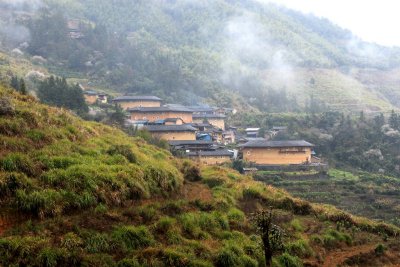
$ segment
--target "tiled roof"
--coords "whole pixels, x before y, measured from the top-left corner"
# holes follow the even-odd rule
[[[204,151],[188,152],[187,155],[190,156],[226,156],[233,156],[234,153],[228,150],[224,149],[220,149],[216,150]]]
[[[155,96],[121,96],[113,99],[113,101],[137,101],[142,100],[157,101],[161,101],[163,100]]]
[[[192,111],[186,108],[174,107],[175,108],[169,107],[136,107],[134,108],[129,108],[128,111],[131,112],[177,112],[192,113]]]
[[[257,140],[252,140],[240,146],[243,147],[253,148],[260,147],[313,147],[314,145],[310,143],[303,140],[297,140],[277,141]]]
[[[197,119],[204,118],[226,118],[226,116],[222,114],[194,114],[193,116],[194,120],[196,117]]]
[[[212,145],[213,143],[212,141],[198,140],[179,140],[175,141],[175,140],[173,141],[169,141],[168,143],[173,146],[190,145]]]
[[[145,127],[147,128],[147,130],[151,132],[183,132],[188,131],[195,132],[197,129],[189,125],[149,125]]]

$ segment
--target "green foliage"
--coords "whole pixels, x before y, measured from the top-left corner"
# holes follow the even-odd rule
[[[380,244],[378,244],[374,251],[376,255],[380,256],[384,254],[387,249],[384,245]]]
[[[124,156],[130,163],[137,163],[137,159],[135,155],[130,147],[126,145],[117,145],[110,147],[107,151],[107,153],[111,155],[116,155],[116,154]]]
[[[285,245],[285,248],[287,252],[291,255],[294,255],[303,258],[311,257],[313,255],[313,251],[309,244],[306,240],[300,239],[293,242],[291,242]]]
[[[72,86],[68,85],[65,78],[62,79],[57,77],[51,76],[51,77],[41,82],[38,87],[38,95],[42,102],[48,104],[71,109],[75,111],[84,113],[88,112],[88,108],[86,104],[84,99],[82,90],[78,84]]]
[[[123,226],[116,228],[113,232],[113,240],[124,250],[128,250],[141,248],[149,246],[154,242],[153,236],[149,231],[146,226],[140,226],[136,227],[130,226]]]
[[[139,267],[141,266],[138,261],[134,258],[127,258],[120,260],[117,265],[117,267]]]
[[[277,267],[279,266],[280,267],[301,267],[303,266],[302,262],[298,257],[290,255],[291,254],[284,252],[286,253],[284,253],[276,258]]]

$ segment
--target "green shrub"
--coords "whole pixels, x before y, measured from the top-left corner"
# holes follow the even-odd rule
[[[240,256],[239,260],[242,266],[245,267],[258,267],[258,263],[257,260],[254,259],[247,255],[244,255]]]
[[[41,266],[51,267],[56,266],[58,266],[59,263],[58,262],[62,256],[61,252],[59,250],[52,248],[51,248],[48,247],[41,250],[38,256],[39,261]]]
[[[285,267],[301,267],[303,266],[302,262],[298,257],[290,255],[290,254],[285,252],[281,255],[277,257],[277,261],[280,266]]]
[[[246,188],[242,190],[243,197],[244,199],[249,200],[253,199],[257,199],[261,197],[261,193],[255,188]]]
[[[290,226],[296,231],[299,232],[303,232],[304,230],[304,228],[300,220],[298,219],[294,219],[290,222]]]
[[[166,239],[168,244],[181,244],[183,240],[183,238],[178,230],[173,229],[168,231],[167,231],[165,235]]]
[[[378,244],[378,245],[375,249],[375,251],[374,249],[376,255],[380,256],[384,254],[387,248],[382,244]]]
[[[26,136],[34,142],[46,141],[48,138],[45,133],[42,132],[42,131],[35,129],[33,129],[26,132]]]
[[[313,255],[313,251],[308,242],[308,241],[301,239],[300,239],[293,242],[288,243],[285,247],[286,247],[286,250],[289,254],[298,256],[303,258],[304,257],[309,257]]]
[[[84,244],[83,240],[77,235],[75,233],[71,232],[69,232],[62,237],[61,242],[61,247],[68,249],[70,251],[71,251],[80,247]]]
[[[170,267],[177,266],[189,266],[189,262],[190,262],[189,258],[184,254],[180,252],[176,251],[172,249],[166,248],[168,249],[163,250],[162,255],[162,260],[166,267],[167,266],[172,266]]]
[[[215,260],[215,266],[220,267],[228,267],[237,266],[240,264],[238,256],[232,251],[228,249],[224,249],[218,253]]]
[[[25,174],[12,172],[13,173],[4,173],[0,174],[0,198],[7,196],[14,195],[17,189],[23,189],[27,190],[31,189],[33,185],[32,182]]]
[[[126,258],[121,260],[120,260],[117,265],[117,267],[140,267],[143,266],[138,263],[137,259],[133,258]]]
[[[63,204],[62,197],[61,193],[55,190],[51,189],[45,189],[41,191],[35,191],[28,193],[23,190],[16,190],[16,202],[17,206],[21,211],[28,212],[43,218],[47,215],[53,216],[62,213],[63,208]]]
[[[240,223],[244,222],[245,218],[245,214],[240,210],[235,208],[230,208],[227,215],[229,221],[233,223]]]
[[[105,205],[101,203],[97,205],[94,211],[96,212],[94,213],[98,213],[103,214],[107,212],[108,211],[108,207]]]
[[[35,168],[34,164],[31,160],[30,158],[25,155],[18,153],[10,153],[12,154],[8,154],[5,158],[1,159],[0,160],[0,170],[2,170],[8,172],[22,172],[29,176],[31,176],[35,174]]]
[[[135,154],[133,153],[131,148],[127,145],[114,145],[108,149],[107,152],[110,155],[118,155],[118,154],[123,156],[131,163],[137,163],[137,158]]]
[[[188,161],[184,161],[183,166],[182,164],[181,172],[183,173],[184,177],[185,180],[192,181],[199,181],[202,179],[201,175],[201,171],[199,167],[193,164],[192,162]]]
[[[199,233],[201,230],[198,224],[198,218],[197,214],[193,213],[185,213],[181,215],[180,215],[178,219],[181,225],[184,232],[192,237],[196,237],[200,234]]]
[[[191,267],[213,267],[214,265],[210,262],[205,260],[197,259],[196,260],[192,260],[189,264],[188,266]]]
[[[150,206],[146,206],[141,208],[140,207],[139,214],[145,222],[150,222],[155,219],[157,215],[157,211],[154,207]]]
[[[212,188],[223,185],[224,184],[224,180],[221,178],[205,178],[207,179],[203,179],[203,182],[208,186],[211,188]]]
[[[146,226],[140,226],[136,227],[132,226],[123,226],[116,228],[113,232],[113,238],[116,243],[120,245],[120,247],[126,250],[141,248],[151,245],[154,241],[152,234],[149,231]]]
[[[90,233],[86,240],[85,241],[85,250],[90,253],[94,253],[107,252],[110,250],[110,241],[107,235],[106,234],[96,233]]]
[[[157,223],[155,228],[158,233],[166,233],[170,230],[171,230],[174,225],[176,222],[177,221],[173,218],[169,217],[162,217]]]

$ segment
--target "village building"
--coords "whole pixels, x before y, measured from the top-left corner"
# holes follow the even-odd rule
[[[244,161],[252,162],[258,165],[294,165],[307,164],[311,163],[312,149],[314,145],[310,143],[303,140],[287,141],[277,141],[257,140],[253,140],[241,145],[241,149]]]
[[[88,105],[92,105],[97,103],[98,95],[98,93],[94,91],[90,90],[86,90],[84,91],[83,92],[83,93],[85,101]]]
[[[101,93],[98,94],[98,99],[97,99],[99,103],[104,104],[108,103],[108,98],[107,94]]]
[[[194,140],[174,140],[168,142],[171,148],[171,150],[176,151],[180,150],[181,151],[187,152],[200,151],[215,150],[215,146],[213,142],[212,141]]]
[[[152,134],[152,136],[157,138],[162,139],[169,141],[176,140],[196,140],[196,129],[189,125],[148,125],[144,127]]]
[[[183,123],[192,123],[193,119],[192,118],[192,111],[188,109],[184,108],[159,107],[158,107],[138,107],[134,108],[129,108],[128,111],[130,114],[131,120],[147,120],[152,123],[157,121],[171,119],[171,118],[178,119],[182,120]]]
[[[222,132],[222,137],[223,143],[227,144],[231,144],[235,143],[235,135],[234,131],[230,130],[228,131],[226,131]]]
[[[189,106],[188,108],[192,110],[194,115],[200,115],[211,114],[215,114],[216,108],[205,106]]]
[[[80,84],[80,87],[83,91],[84,98],[86,103],[89,105],[93,105],[99,103],[103,103],[103,104],[107,103],[108,99],[107,94],[101,93],[91,90],[83,90],[83,88]]]
[[[219,129],[225,130],[225,120],[226,116],[221,114],[193,114],[193,122],[196,123],[208,123],[218,128]]]
[[[259,134],[260,128],[247,128],[245,129],[246,135],[246,137],[255,138],[259,137]]]
[[[155,96],[121,96],[113,99],[112,101],[120,106],[122,109],[127,110],[131,108],[144,107],[160,107],[162,99],[159,98]]]
[[[231,161],[234,153],[228,150],[224,149],[216,149],[218,150],[204,151],[198,151],[188,152],[187,155],[190,159],[200,162],[206,165],[218,165],[226,163]]]

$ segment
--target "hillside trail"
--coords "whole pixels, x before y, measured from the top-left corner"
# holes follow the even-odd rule
[[[335,267],[342,263],[347,259],[356,255],[366,253],[373,251],[376,247],[376,244],[369,244],[357,247],[352,247],[344,249],[341,251],[333,251],[329,253],[328,253],[322,266],[325,267]]]

